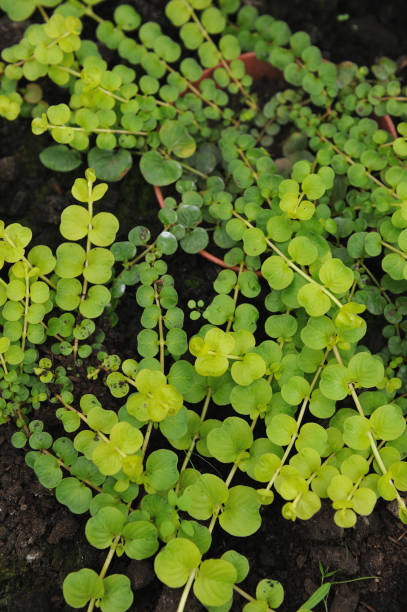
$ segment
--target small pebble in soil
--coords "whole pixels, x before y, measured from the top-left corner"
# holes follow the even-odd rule
[[[28,553],[27,554],[25,558],[28,563],[31,563],[38,560],[40,557],[41,559],[42,554],[41,552],[37,550],[33,550]]]

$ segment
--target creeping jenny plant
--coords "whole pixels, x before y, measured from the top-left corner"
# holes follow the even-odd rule
[[[400,520],[407,523],[404,493],[407,489],[406,377],[407,199],[407,92],[397,78],[393,61],[383,58],[370,70],[347,61],[337,66],[324,60],[305,32],[291,33],[288,25],[235,0],[170,0],[165,13],[179,33],[173,41],[156,23],[143,23],[132,6],[118,5],[110,22],[97,15],[97,0],[0,1],[11,20],[35,18],[19,43],[3,51],[0,112],[4,117],[31,116],[33,134],[49,133],[54,142],[40,155],[44,164],[57,171],[78,168],[85,152],[90,167],[71,189],[76,202],[61,213],[62,242],[54,254],[46,245],[30,246],[31,230],[17,223],[0,226],[0,325],[1,421],[14,421],[19,429],[11,440],[16,447],[30,447],[25,458],[42,484],[75,514],[90,513],[84,534],[92,546],[109,551],[100,573],[86,567],[68,575],[62,587],[70,607],[119,612],[130,608],[134,598],[126,575],[108,573],[116,555],[138,560],[153,557],[157,578],[172,588],[184,587],[177,611],[186,609],[190,589],[207,610],[229,611],[236,593],[246,598],[245,612],[265,612],[281,605],[284,594],[279,582],[263,579],[252,596],[239,586],[249,573],[248,559],[233,549],[214,559],[210,549],[215,528],[244,539],[258,530],[276,491],[283,500],[282,516],[293,521],[310,519],[327,499],[338,526],[348,528],[373,511],[378,498],[397,501]],[[98,210],[109,181],[119,180],[131,167],[139,155],[141,174],[152,185],[171,188],[158,215],[164,229],[153,239],[147,227],[135,226],[124,241],[115,241],[120,224],[114,215]],[[188,335],[176,289],[177,279],[169,275],[166,260],[179,246],[187,253],[197,253],[209,244],[221,254],[228,269],[220,271],[213,286],[214,298],[191,313],[197,333]],[[98,320],[103,314],[116,323],[115,307],[127,289],[135,292],[140,320],[136,355],[128,359],[106,353]],[[263,96],[240,58],[242,52],[252,52],[281,71],[278,92]],[[85,364],[88,378],[105,382],[114,399],[104,406],[94,394],[78,395],[70,374]],[[52,402],[66,434],[53,440],[40,419],[43,402]],[[61,102],[48,106],[41,89],[44,76],[59,86]],[[96,41],[82,39],[82,23],[86,19],[96,23]],[[106,47],[117,52],[121,62],[109,68],[104,56]],[[205,457],[205,472],[195,468],[194,456]],[[379,127],[377,117],[393,116],[397,131],[388,119]],[[210,77],[202,78],[204,68],[214,68]]]

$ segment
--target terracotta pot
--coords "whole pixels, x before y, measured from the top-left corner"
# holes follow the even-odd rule
[[[244,63],[246,72],[249,75],[255,80],[264,77],[268,77],[272,79],[282,79],[282,73],[267,62],[257,59],[255,52],[249,52],[241,55],[239,58]],[[390,133],[394,139],[398,137],[396,129],[392,120],[389,115],[385,115],[376,119],[380,128]],[[224,261],[205,250],[201,250],[200,253],[206,259],[224,268],[231,269],[238,271],[241,269],[237,266],[229,266]],[[164,198],[161,188],[157,186],[153,186],[158,203],[161,208],[164,208]],[[218,66],[204,70],[201,78],[193,84],[197,85],[203,80],[210,77],[214,71]],[[261,276],[261,271],[256,271],[257,276]]]

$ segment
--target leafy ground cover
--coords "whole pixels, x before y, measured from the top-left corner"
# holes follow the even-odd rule
[[[354,576],[382,575],[388,573],[389,567],[394,572],[394,568],[401,566],[401,557],[398,551],[403,545],[403,530],[394,532],[396,528],[389,508],[382,504],[379,514],[369,518],[357,528],[356,537],[354,533],[350,536],[333,528],[331,533],[324,534],[324,539],[321,544],[314,543],[322,541],[315,538],[321,531],[323,516],[318,515],[318,519],[311,519],[311,523],[292,526],[283,524],[279,516],[279,508],[272,512],[269,519],[264,525],[258,536],[249,544],[250,548],[246,553],[249,557],[258,574],[253,576],[254,587],[258,579],[271,574],[286,584],[288,579],[290,583],[289,591],[298,599],[286,602],[287,610],[296,609],[319,584],[319,577],[318,560],[325,566],[329,565],[330,569],[341,569],[343,573],[336,575],[342,578]],[[402,601],[401,593],[396,593],[396,589],[391,586],[389,578],[382,578],[365,584],[361,583],[355,583],[350,587],[337,587],[336,603],[332,601],[332,606],[342,606],[337,609],[345,609],[343,605],[354,605],[353,609],[357,609],[357,605],[363,609],[366,605],[378,609],[398,609]],[[148,563],[144,563],[146,579],[148,588],[144,593],[146,599],[142,601],[140,596],[140,609],[148,610],[148,602],[151,598],[151,589],[158,586],[153,580],[153,575],[148,570]],[[111,340],[111,352],[117,351],[123,344],[128,345],[128,329],[119,329]],[[59,524],[59,531],[47,532],[51,544],[62,533],[69,537],[74,529],[74,524],[70,523]],[[35,557],[35,546],[33,550],[24,550],[25,561],[32,563],[32,567],[41,567],[41,559],[48,564],[50,556]],[[170,609],[171,595],[164,589],[153,604],[157,610],[166,608]],[[38,214],[43,201],[39,199],[34,205],[27,216]],[[13,164],[19,161],[8,159],[5,164],[10,176],[13,177]],[[175,259],[172,263],[174,270],[183,270],[185,265],[179,259]],[[203,264],[196,258],[197,268],[196,279],[202,277]],[[48,197],[53,204],[54,210],[58,211],[58,194]],[[359,590],[362,594],[357,598],[345,592],[347,588]],[[4,605],[14,608],[22,603],[17,597]],[[187,298],[193,281],[190,280],[183,293],[183,301]],[[20,220],[26,216],[27,208],[20,205],[22,216],[15,215]],[[55,598],[50,609],[58,609],[62,604]],[[299,568],[296,572],[296,585],[292,581],[292,567]],[[17,502],[21,507],[28,506],[27,502],[19,497]],[[205,268],[208,279],[213,280],[210,266]],[[390,531],[389,535],[395,542],[385,539],[386,525]],[[45,508],[49,508],[52,499],[45,496]],[[38,598],[38,585],[33,591],[32,599]],[[376,595],[370,598],[362,592],[369,590]],[[127,190],[125,182],[118,187],[118,191]],[[380,593],[384,593],[388,600],[380,602]],[[134,572],[134,579],[136,583],[139,578],[139,570]],[[38,177],[36,168],[32,177],[34,184]],[[70,568],[63,566],[60,573],[64,575]],[[282,540],[276,538],[276,533],[285,535]],[[337,555],[337,566],[333,566],[334,555]],[[347,604],[341,603],[340,597],[347,598]],[[302,549],[297,548],[300,541],[305,545]],[[99,557],[95,562],[95,568],[101,563]],[[11,485],[10,480],[4,490],[8,491]],[[23,545],[26,540],[24,534],[20,540]],[[111,198],[121,199],[121,193]],[[63,204],[62,197],[59,201],[60,210]],[[376,551],[380,542],[380,554]],[[200,292],[205,290],[200,283]],[[41,526],[37,528],[38,535],[41,531]],[[27,592],[26,584],[24,581],[24,591]],[[191,273],[188,268],[188,277],[191,278]],[[134,302],[128,306],[135,308]],[[71,184],[67,178],[67,187]],[[131,182],[127,189],[132,189]],[[41,536],[47,531],[46,526]],[[310,551],[309,542],[313,543]],[[228,535],[221,536],[227,540]],[[136,221],[140,223],[140,215]],[[49,590],[44,598],[48,598]],[[22,512],[28,512],[26,507]],[[92,561],[85,564],[90,566]],[[47,606],[45,602],[40,606]],[[70,521],[66,516],[64,520]],[[76,567],[73,562],[72,569]],[[381,561],[380,567],[377,560]],[[38,228],[43,232],[44,228]],[[177,593],[175,600],[179,597]],[[292,546],[286,543],[291,542]],[[14,516],[8,512],[9,516]]]

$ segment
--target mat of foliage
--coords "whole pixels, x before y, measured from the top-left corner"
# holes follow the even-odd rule
[[[260,579],[271,575],[287,587],[284,612],[294,612],[321,583],[320,567],[338,572],[328,580],[339,581],[366,576],[377,576],[373,579],[332,586],[328,604],[330,612],[396,612],[404,610],[407,597],[406,569],[407,563],[407,531],[400,522],[394,520],[392,504],[380,503],[374,514],[359,520],[355,528],[345,531],[335,526],[323,509],[309,521],[290,523],[282,518],[280,505],[276,502],[268,511],[260,530],[238,549],[248,557],[252,569],[249,588]],[[28,610],[48,612],[68,610],[58,586],[68,572],[77,568],[78,563],[97,569],[103,564],[104,553],[89,546],[83,536],[84,519],[73,515],[56,501],[54,496],[32,477],[32,471],[25,465],[23,453],[9,445],[11,427],[3,426],[0,432],[0,610],[17,612]],[[376,57],[385,54],[403,63],[407,49],[400,2],[344,1],[264,0],[256,3],[277,18],[285,19],[294,30],[300,28],[308,31],[327,57],[334,61],[349,59],[361,63],[372,63]],[[0,214],[7,222],[18,221],[32,227],[37,244],[46,241],[51,246],[73,177],[68,172],[57,184],[37,158],[43,144],[40,138],[32,136],[26,122],[4,123],[0,127]],[[179,598],[179,591],[167,589],[155,578],[151,560],[137,562],[122,558],[115,569],[126,573],[131,579],[135,595],[134,611],[175,611]],[[132,176],[110,188],[104,209],[114,211],[121,220],[123,234],[128,229],[122,219],[128,219],[129,227],[136,222],[152,226],[151,191],[133,171]],[[173,272],[184,282],[177,289],[185,302],[196,294],[197,286],[203,298],[216,274],[212,264],[204,262],[197,256],[184,257],[177,255],[172,262]],[[108,336],[109,352],[131,353],[132,327],[122,324]],[[144,20],[162,21],[162,0],[128,0],[143,16]],[[0,20],[1,42],[8,47],[24,25]],[[121,314],[122,321],[135,320],[135,302],[128,298]],[[59,426],[51,408],[40,414],[49,432]],[[222,532],[218,539],[219,551],[234,547],[233,538]],[[191,599],[188,610],[201,610],[201,605]],[[134,193],[137,193],[137,219],[134,218]],[[315,610],[324,610],[322,602]],[[96,392],[87,388],[80,392]]]
[[[330,612],[403,610],[407,594],[407,587],[404,579],[407,563],[406,544],[407,532],[402,524],[394,519],[397,510],[387,503],[380,504],[375,513],[358,521],[356,528],[346,531],[335,526],[324,508],[310,521],[291,523],[282,518],[280,503],[276,501],[268,510],[260,530],[245,542],[245,548],[239,548],[248,558],[252,567],[248,588],[254,588],[259,579],[272,575],[283,583],[289,585],[284,610],[294,612],[320,584],[319,563],[327,570],[339,570],[331,580],[338,581],[366,576],[377,576],[370,580],[334,586],[329,603]],[[0,432],[0,544],[0,610],[20,612],[31,609],[43,612],[69,610],[55,584],[60,584],[67,572],[74,570],[79,562],[96,569],[103,563],[104,553],[89,546],[82,536],[85,519],[73,515],[56,501],[54,495],[32,478],[32,471],[25,465],[23,453],[9,446],[11,427],[5,425]],[[123,556],[114,568],[130,576],[135,594],[134,612],[175,611],[180,597],[178,590],[165,588],[155,577],[151,560],[130,561]],[[211,265],[197,261],[182,294],[186,299],[194,283],[209,284],[212,274]],[[108,342],[111,353],[123,346],[130,352],[133,332],[121,324],[111,333]],[[52,408],[41,410],[46,430],[53,434],[60,425]],[[217,544],[219,551],[236,546],[236,540],[222,531]],[[135,316],[137,307],[129,296],[121,321]],[[107,387],[97,386],[79,391],[93,392],[102,399]],[[177,258],[172,264],[180,270],[180,279],[185,277],[186,263]],[[188,610],[203,610],[200,604],[191,599]]]

